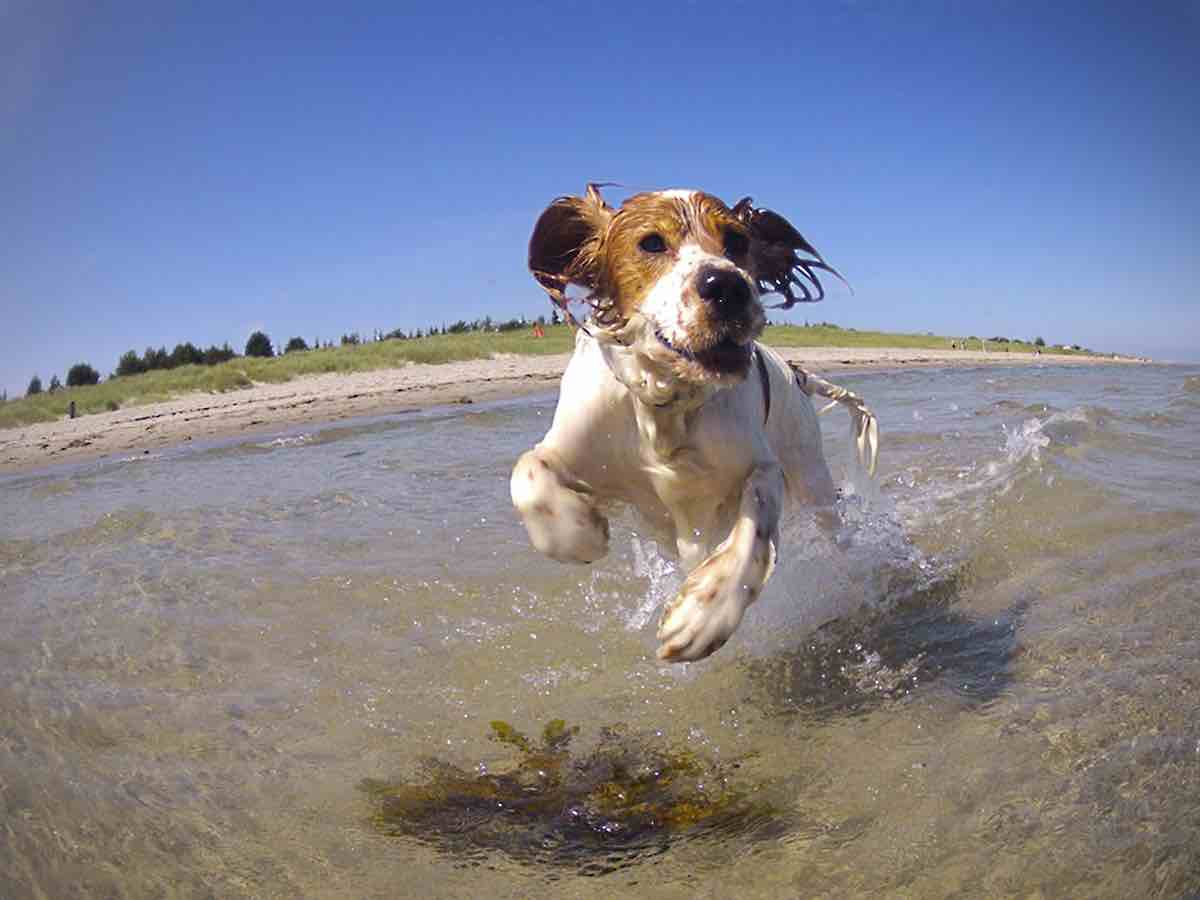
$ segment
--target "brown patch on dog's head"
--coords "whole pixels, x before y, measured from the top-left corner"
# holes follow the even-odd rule
[[[674,355],[672,368],[678,376],[693,382],[727,382],[743,378],[749,369],[753,342],[766,322],[754,283],[745,266],[749,259],[749,234],[746,228],[718,198],[697,191],[668,191],[637,194],[624,203],[611,222],[602,260],[602,287],[623,319],[641,316],[653,340]]]
[[[734,267],[745,260],[745,251],[738,257],[726,252],[730,240],[738,249],[748,248],[749,235],[745,227],[719,199],[701,192],[683,191],[663,191],[637,194],[627,200],[612,218],[601,260],[602,275],[601,288],[612,297],[618,309],[627,316],[639,310],[644,299],[676,262],[682,249],[689,244],[715,259],[728,258]]]

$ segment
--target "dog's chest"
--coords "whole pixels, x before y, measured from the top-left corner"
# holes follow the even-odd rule
[[[648,407],[637,403],[635,415],[643,473],[658,500],[671,509],[682,503],[690,504],[700,503],[719,504],[744,479],[752,463],[740,443],[713,429],[706,419],[703,408],[690,410]]]

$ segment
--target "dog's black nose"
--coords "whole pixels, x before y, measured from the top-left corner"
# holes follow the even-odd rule
[[[713,266],[704,266],[696,276],[698,293],[700,298],[711,303],[716,307],[719,314],[724,316],[740,314],[750,302],[751,298],[749,286],[744,278],[734,271]]]

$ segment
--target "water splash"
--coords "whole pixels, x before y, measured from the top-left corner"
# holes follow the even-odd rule
[[[978,519],[989,514],[991,505],[997,498],[1006,496],[1023,477],[1041,470],[1047,461],[1047,454],[1052,448],[1083,444],[1110,413],[1100,408],[1077,407],[1067,410],[1053,412],[1043,417],[1031,417],[1015,425],[999,424],[1003,440],[996,449],[996,454],[973,460],[957,461],[938,470],[920,472],[929,478],[922,487],[912,473],[901,473],[894,478],[896,485],[912,492],[899,495],[894,500],[897,517],[907,529],[916,532],[944,522],[947,510],[952,510],[955,517],[962,513]],[[1053,471],[1047,477],[1047,484],[1053,484],[1055,477]]]
[[[1064,414],[1057,413],[1046,420],[1031,418],[1011,430],[1002,423],[1001,428],[1005,436],[1005,442],[1002,449],[1006,457],[1005,461],[1009,467],[1014,467],[1027,458],[1036,463],[1040,462],[1042,450],[1050,445],[1050,438],[1043,430],[1045,423]],[[1000,465],[994,462],[989,464],[989,474],[995,475],[1000,473]]]
[[[291,436],[282,436],[268,441],[255,443],[251,445],[256,448],[269,450],[290,447],[302,446],[313,442],[314,437],[310,432]]]
[[[634,534],[631,541],[631,547],[634,558],[634,574],[648,581],[648,589],[645,595],[633,610],[622,616],[628,630],[637,631],[644,629],[661,606],[672,598],[682,585],[683,577],[677,562],[664,556],[659,550],[657,543]]]

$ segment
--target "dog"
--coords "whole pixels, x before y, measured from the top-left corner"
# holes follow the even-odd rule
[[[593,184],[581,196],[563,196],[551,203],[537,220],[529,245],[529,269],[576,330],[574,352],[565,371],[551,428],[542,441],[519,458],[511,474],[511,498],[536,550],[561,562],[591,563],[606,555],[610,536],[606,514],[622,503],[635,508],[665,551],[676,555],[687,575],[676,597],[664,607],[657,634],[659,659],[679,662],[703,659],[725,644],[765,585],[775,565],[784,501],[818,508],[835,522],[836,490],[824,457],[814,395],[848,407],[858,460],[874,474],[879,432],[875,417],[858,396],[793,366],[757,340],[767,322],[762,294],[781,293],[783,308],[824,297],[818,270],[841,277],[783,217],[744,198],[732,207],[701,191],[666,190],[636,194],[614,209]],[[567,290],[583,291],[590,310],[581,322],[572,315]]]

